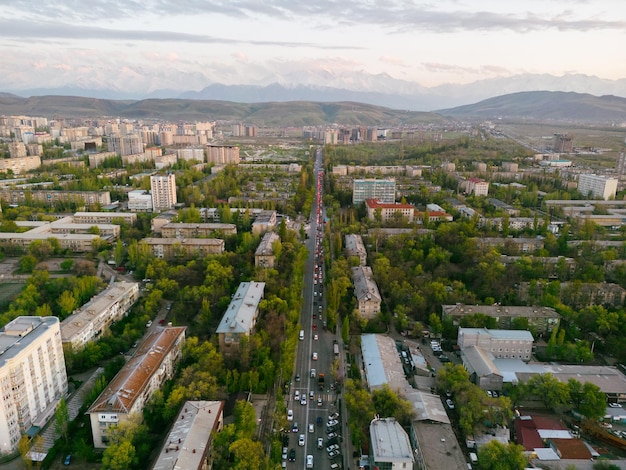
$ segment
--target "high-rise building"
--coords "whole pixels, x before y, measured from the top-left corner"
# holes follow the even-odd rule
[[[54,414],[56,405],[67,392],[68,383],[61,340],[60,323],[57,317],[21,316],[8,323],[0,333],[0,430],[0,453],[9,454],[17,450],[21,436],[36,427],[43,427]]]
[[[618,179],[624,179],[626,176],[626,150],[622,149],[618,154],[618,156],[616,168]]]
[[[558,153],[571,153],[573,149],[573,137],[566,134],[555,133],[553,143],[553,152]]]
[[[142,140],[140,136],[136,134],[129,134],[123,135],[116,134],[108,136],[108,147],[109,151],[114,151],[115,153],[123,156],[128,155],[143,153],[144,149]]]
[[[396,183],[395,179],[355,179],[353,182],[353,204],[359,204],[367,199],[375,199],[382,203],[395,203],[395,197]]]
[[[151,184],[152,210],[155,212],[172,209],[177,202],[176,191],[176,186],[175,175],[171,173],[164,175],[155,175],[151,176]]]
[[[578,190],[584,197],[600,198],[606,200],[616,197],[618,179],[592,174],[580,174],[578,182]]]

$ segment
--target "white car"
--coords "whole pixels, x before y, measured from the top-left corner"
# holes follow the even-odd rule
[[[291,409],[289,409],[287,413],[287,420],[289,421],[293,421],[294,415],[293,410]]]
[[[618,403],[609,403],[609,407],[614,408],[622,408],[622,405]]]
[[[335,426],[337,426],[339,424],[337,420],[329,420],[327,424],[328,427]]]
[[[313,433],[315,431],[314,426],[314,424],[309,424],[308,427],[308,431],[309,433]]]
[[[318,361],[318,356],[317,352],[313,352],[312,355],[312,360],[316,361],[317,359]]]
[[[451,399],[447,399],[446,402],[447,406],[451,409],[454,409],[455,407],[455,406]]]
[[[321,437],[317,439],[317,447],[318,449],[322,449],[323,447],[323,437],[322,439]]]
[[[298,442],[298,445],[302,447],[305,445],[305,436],[304,434],[300,434]]]
[[[301,398],[300,403],[302,405],[306,405],[307,403],[306,395],[303,394]]]
[[[300,394],[299,390],[296,390],[294,393],[294,399],[295,401],[299,401],[300,399]]]
[[[313,340],[316,341],[319,339],[318,334],[314,334],[313,336]]]
[[[146,325],[147,328],[151,327],[152,323],[152,320],[151,320],[147,322]]]

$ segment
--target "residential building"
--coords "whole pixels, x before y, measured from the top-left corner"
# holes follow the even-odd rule
[[[396,182],[393,178],[390,179],[355,179],[353,182],[353,197],[352,201],[355,206],[369,199],[373,199],[377,200],[381,203],[385,203],[390,204],[395,202]]]
[[[224,407],[224,401],[186,401],[183,405],[162,446],[158,457],[153,465],[151,470],[211,470],[213,461],[212,457],[213,441],[216,434],[222,431],[224,423],[223,411]]]
[[[126,421],[132,416],[141,416],[142,410],[153,394],[163,386],[164,382],[172,378],[177,364],[182,356],[182,348],[185,337],[185,327],[159,327],[144,340],[131,359],[127,362],[90,407],[87,412],[90,418],[94,447],[103,448],[108,446],[109,438],[107,431],[110,426],[121,424]]]
[[[272,210],[263,210],[262,212],[256,215],[255,219],[252,224],[252,234],[258,235],[272,230],[276,227],[277,215],[276,211]]]
[[[395,393],[400,393],[404,390],[410,387],[406,379],[406,373],[394,339],[388,336],[379,334],[363,334],[361,337],[361,349],[363,360],[364,375],[368,389],[372,391],[378,390],[387,384]]]
[[[240,162],[239,147],[235,146],[207,146],[207,163],[224,164],[239,164]]]
[[[137,215],[133,213],[123,212],[76,212],[73,217],[75,223],[96,224],[111,224],[115,222],[121,221],[129,225],[135,224],[137,220]]]
[[[379,221],[386,222],[392,220],[405,220],[410,223],[414,222],[415,206],[409,204],[393,203],[383,203],[375,199],[366,199],[365,203],[367,211],[368,219],[373,220],[381,219]]]
[[[555,133],[554,136],[552,149],[554,153],[571,153],[573,150],[573,138],[567,134]]]
[[[592,174],[580,174],[578,180],[578,192],[587,197],[597,198],[605,200],[614,199],[616,195],[618,180],[615,178]]]
[[[128,203],[127,207],[129,211],[136,212],[152,212],[153,208],[152,203],[152,196],[149,191],[143,190],[135,190],[128,192]]]
[[[48,233],[35,233],[26,232],[22,233],[0,233],[0,246],[15,246],[26,250],[32,242],[36,240],[46,241],[53,237],[58,243],[60,248],[68,250],[77,253],[89,252],[93,250],[94,244],[101,240],[100,235],[84,234],[75,234],[71,233],[55,235]]]
[[[134,134],[130,134],[122,135],[118,134],[108,135],[108,150],[123,156],[134,154],[139,154],[144,152],[144,148],[141,136]]]
[[[16,159],[23,158],[27,156],[26,146],[24,142],[18,141],[13,141],[8,144],[10,159]]]
[[[107,205],[111,204],[111,200],[109,191],[68,191],[46,190],[33,190],[11,189],[0,189],[0,200],[9,204],[28,205],[32,202],[44,203],[52,206],[61,202],[67,202],[90,206],[93,205]]]
[[[502,163],[502,170],[505,172],[509,172],[513,173],[518,172],[519,168],[519,164],[514,162],[509,162],[505,161],[503,162]]]
[[[21,157],[17,157],[8,159],[0,159],[0,172],[6,173],[10,170],[15,175],[22,175],[41,166],[41,160],[40,156],[25,156]]]
[[[449,222],[453,222],[453,216],[445,211],[427,211],[423,212],[419,211],[415,211],[414,216],[414,220],[416,223],[423,224],[427,219],[429,223]]]
[[[357,300],[357,307],[361,317],[367,319],[372,319],[380,312],[381,302],[381,296],[373,276],[371,268],[367,266],[352,267],[352,275],[354,286],[354,294]]]
[[[156,156],[153,158],[155,163],[155,168],[158,170],[171,166],[175,165],[177,161],[177,155],[173,153],[168,154]]]
[[[89,168],[95,168],[101,166],[107,158],[117,157],[115,152],[100,152],[102,153],[88,154]]]
[[[534,339],[531,333],[525,330],[492,330],[485,328],[469,328],[459,327],[458,332],[457,343],[461,350],[470,346],[475,346],[483,350],[490,352],[495,358],[516,359],[521,359],[528,362],[531,358]]]
[[[475,238],[477,246],[481,249],[488,249],[493,247],[502,248],[504,253],[513,255],[516,254],[533,253],[544,248],[544,240],[539,238],[510,238],[488,237]]]
[[[280,242],[280,236],[274,232],[267,232],[263,237],[255,253],[255,267],[273,268],[275,264],[274,242]]]
[[[239,351],[239,345],[242,337],[247,337],[252,333],[258,317],[259,311],[259,304],[264,295],[265,282],[260,282],[253,281],[249,282],[241,282],[220,322],[216,331],[219,339],[220,351],[225,355],[229,356],[236,355]]]
[[[176,191],[176,186],[175,175],[171,173],[163,175],[154,175],[150,177],[151,185],[151,190],[153,211],[158,212],[171,209],[177,204]]]
[[[371,421],[370,426],[370,437],[371,441],[370,452],[370,468],[377,468],[381,470],[401,470],[412,469],[414,465],[414,459],[410,441],[408,435],[400,424],[396,419],[392,417],[386,418],[376,418]]]
[[[68,346],[75,350],[80,350],[88,343],[96,339],[102,334],[107,332],[111,324],[124,318],[139,297],[139,284],[134,282],[117,282],[110,285],[84,305],[77,309],[61,323],[61,337],[63,344]]]
[[[153,256],[164,259],[187,259],[199,256],[205,256],[215,254],[220,254],[224,252],[224,240],[215,238],[208,239],[202,238],[155,238],[150,237],[142,239],[142,243],[148,245]]]
[[[524,318],[528,320],[529,327],[533,328],[540,336],[546,333],[550,333],[554,327],[558,325],[560,320],[560,316],[552,307],[532,306],[503,306],[498,304],[494,305],[466,305],[458,303],[453,305],[442,305],[442,320],[452,319],[454,325],[459,325],[463,317],[480,313],[496,319],[500,328],[506,329],[511,327],[514,319]]]
[[[346,234],[345,237],[345,249],[347,257],[358,257],[361,265],[364,266],[367,264],[367,254],[365,246],[362,239],[360,235],[356,234]]]
[[[175,223],[171,222],[164,224],[161,228],[161,233],[163,237],[170,238],[196,238],[214,236],[218,235],[223,236],[237,235],[237,229],[235,224],[217,223]]]
[[[176,151],[178,159],[188,161],[195,160],[199,162],[205,162],[204,153],[204,148],[185,148],[183,149],[177,149]]]
[[[470,178],[465,181],[463,185],[465,190],[468,194],[472,194],[476,196],[487,196],[489,188],[489,183],[481,179],[477,178]]]
[[[175,210],[164,212],[151,219],[151,231],[158,234],[162,234],[162,228],[166,225],[172,223],[172,221],[176,219],[178,214]]]
[[[0,388],[2,392],[0,400],[0,453],[9,454],[17,451],[21,436],[42,427],[53,417],[58,403],[66,395],[68,388],[67,376],[62,346],[59,320],[55,317],[20,316],[6,324],[0,332]]]

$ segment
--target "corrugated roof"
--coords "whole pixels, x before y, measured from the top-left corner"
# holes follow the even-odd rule
[[[265,283],[253,281],[251,282],[241,282],[221,320],[216,332],[218,334],[236,333],[243,334],[248,334],[254,326],[255,315],[260,301],[263,297]]]

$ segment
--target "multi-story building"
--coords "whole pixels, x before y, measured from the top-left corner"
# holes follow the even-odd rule
[[[177,202],[176,191],[176,186],[175,175],[171,173],[164,175],[154,175],[150,177],[151,185],[151,190],[153,211],[155,212],[172,209]]]
[[[208,239],[204,238],[153,238],[149,237],[143,239],[142,242],[148,245],[153,256],[164,259],[187,259],[199,256],[204,256],[223,253],[225,244],[223,239],[212,238]]]
[[[89,163],[89,167],[94,168],[98,167],[102,165],[106,159],[116,157],[116,152],[99,152],[101,153],[89,154],[88,158]]]
[[[192,470],[212,470],[213,440],[215,435],[223,430],[224,420],[223,413],[224,401],[186,401],[183,405],[162,446],[159,455],[151,468],[155,470],[175,470],[179,469]]]
[[[0,192],[0,200],[7,203],[12,204],[27,205],[31,202],[43,203],[53,205],[63,202],[73,203],[87,206],[96,205],[107,205],[111,204],[110,191],[67,191],[45,190],[33,190],[11,189],[2,189]]]
[[[395,202],[396,183],[395,179],[355,179],[353,182],[353,204],[356,205],[366,201],[368,199],[372,199],[377,200],[381,203],[391,204]]]
[[[459,327],[457,342],[461,350],[471,346],[475,346],[485,351],[487,351],[496,358],[513,359],[521,359],[525,361],[530,361],[532,352],[533,341],[534,341],[532,334],[528,331],[522,330],[492,330],[485,328],[467,328]]]
[[[614,199],[616,194],[618,180],[615,178],[591,174],[580,174],[578,181],[578,191],[585,197],[599,198],[605,200]]]
[[[168,154],[156,156],[153,158],[155,163],[155,168],[158,170],[171,166],[175,165],[177,161],[177,155],[173,153]]]
[[[257,214],[252,224],[252,234],[258,235],[274,229],[276,227],[277,215],[276,211],[272,210],[264,210]]]
[[[133,213],[123,212],[76,212],[73,217],[75,223],[92,224],[111,224],[118,221],[121,221],[131,225],[135,224],[137,220],[137,215]]]
[[[55,317],[20,316],[8,323],[0,333],[0,420],[0,453],[9,454],[17,450],[21,436],[38,427],[43,427],[54,414],[57,404],[67,392],[68,384],[61,339],[59,320]]]
[[[8,246],[19,247],[24,250],[28,248],[31,243],[36,240],[46,241],[53,238],[58,242],[60,249],[68,250],[77,253],[89,252],[93,250],[95,242],[101,240],[100,235],[86,234],[76,234],[72,233],[66,234],[53,235],[49,233],[34,233],[26,232],[24,233],[0,233],[0,246]]]
[[[144,149],[143,143],[140,136],[136,134],[129,134],[123,135],[116,134],[108,136],[108,149],[122,156],[143,153]]]
[[[219,339],[220,351],[225,355],[229,356],[236,355],[239,351],[239,345],[242,338],[250,335],[253,331],[259,312],[259,304],[264,295],[265,282],[253,282],[241,282],[221,320],[216,332]]]
[[[380,312],[381,304],[381,296],[373,276],[371,268],[367,266],[352,267],[352,274],[354,286],[354,294],[357,300],[357,307],[361,317],[367,319],[372,319]]]
[[[89,302],[77,309],[61,323],[61,341],[76,350],[80,350],[88,343],[94,340],[107,331],[112,323],[118,321],[127,316],[131,308],[139,297],[139,284],[132,282],[118,282],[109,285],[105,290],[92,298]]]
[[[553,152],[558,153],[571,153],[573,150],[573,137],[566,134],[555,133],[553,140]]]
[[[134,212],[152,212],[152,195],[148,191],[144,190],[133,190],[128,193],[128,210]]]
[[[195,160],[199,162],[205,162],[204,153],[204,148],[185,148],[183,149],[177,149],[176,151],[178,159],[188,161]]]
[[[371,421],[370,426],[370,437],[371,441],[370,452],[370,468],[377,468],[383,470],[401,470],[414,468],[414,458],[409,436],[398,421],[392,417],[386,418],[376,418]]]
[[[109,442],[108,427],[126,422],[131,416],[141,416],[142,410],[155,391],[160,389],[164,382],[173,377],[176,365],[182,356],[182,348],[185,337],[185,327],[158,328],[145,339],[133,356],[122,368],[87,411],[90,418],[94,448],[106,448]]]
[[[0,159],[0,172],[6,173],[10,170],[14,175],[21,175],[26,173],[31,170],[39,168],[41,165],[41,160],[40,156],[24,156],[22,157],[18,157],[7,159]]]
[[[502,170],[505,172],[512,172],[510,173],[517,172],[519,169],[519,164],[514,162],[510,162],[504,161],[506,162],[502,162]]]
[[[468,194],[472,194],[476,196],[487,196],[489,188],[489,183],[481,179],[477,178],[470,178],[465,181],[465,190]]]
[[[161,233],[164,238],[194,238],[214,236],[214,235],[219,234],[223,236],[237,235],[237,229],[235,224],[217,223],[175,223],[171,222],[161,226]]]
[[[239,147],[235,146],[207,146],[207,163],[224,164],[239,164],[240,158]]]
[[[454,325],[459,325],[461,320],[467,316],[474,315],[479,313],[494,318],[497,322],[499,328],[507,329],[512,327],[514,319],[524,318],[528,320],[529,327],[534,329],[540,335],[551,332],[559,323],[560,319],[560,315],[551,307],[532,306],[512,306],[490,305],[465,305],[460,303],[452,305],[442,305],[442,319],[452,319]]]
[[[368,219],[375,220],[379,217],[382,222],[385,222],[396,219],[401,220],[403,219],[410,223],[414,222],[415,206],[409,204],[393,203],[383,203],[375,199],[366,199],[365,203],[367,211]]]
[[[274,242],[280,241],[280,236],[274,232],[267,232],[263,237],[255,253],[255,267],[273,268],[275,264]]]
[[[364,266],[367,264],[367,252],[361,236],[356,234],[347,234],[345,237],[345,249],[347,257],[358,257],[361,265]]]
[[[26,146],[24,142],[17,141],[13,141],[8,143],[9,150],[9,154],[11,158],[23,158],[27,156]]]

